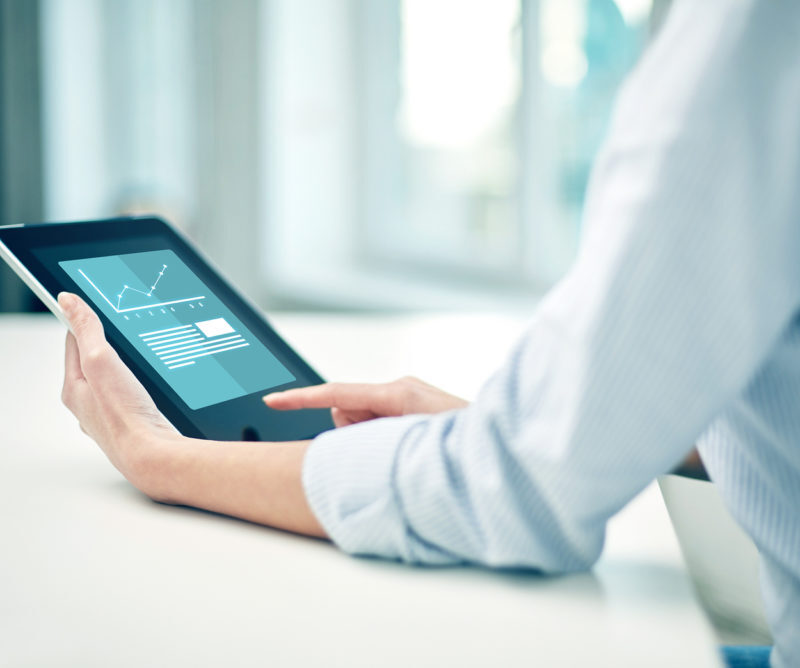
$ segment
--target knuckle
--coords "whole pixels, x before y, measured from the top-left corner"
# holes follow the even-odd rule
[[[75,316],[71,323],[73,329],[76,335],[79,335],[86,331],[91,325],[91,321],[87,315],[82,313]]]
[[[102,346],[93,349],[86,354],[84,361],[84,365],[91,370],[95,370],[105,364],[108,359],[110,349],[106,346]]]
[[[102,331],[102,326],[96,313],[86,305],[84,305],[72,316],[71,323],[74,334],[79,338],[87,336],[94,330]]]
[[[330,403],[335,406],[343,401],[343,393],[344,391],[342,383],[333,383],[329,385],[330,397]]]
[[[391,384],[386,384],[375,388],[372,401],[368,409],[375,410],[380,413],[393,414],[399,409],[403,402],[403,393],[399,391],[399,386]]]
[[[423,383],[415,377],[411,376],[407,376],[400,379],[398,388],[400,391],[395,400],[398,404],[398,409],[401,414],[408,414],[417,411],[419,406]]]
[[[417,394],[421,386],[421,381],[413,376],[406,376],[397,380],[398,388],[402,391],[402,395],[410,397]]]

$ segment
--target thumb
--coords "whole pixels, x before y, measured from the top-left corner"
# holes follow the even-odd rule
[[[58,303],[69,322],[77,344],[80,357],[81,368],[88,381],[102,372],[106,365],[107,358],[116,356],[113,350],[106,340],[102,324],[94,311],[80,297],[71,293],[63,292],[58,295]]]

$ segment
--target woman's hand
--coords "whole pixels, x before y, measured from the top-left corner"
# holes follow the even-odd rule
[[[92,309],[81,299],[74,294],[60,293],[58,301],[73,330],[67,334],[64,384],[62,392],[62,401],[77,418],[83,431],[96,441],[115,467],[136,486],[152,496],[157,495],[152,488],[153,477],[147,474],[159,450],[181,438],[177,432],[158,410],[144,388],[106,340],[101,322]]]
[[[65,380],[62,395],[63,402],[77,417],[83,430],[98,443],[113,464],[133,485],[155,500],[197,507],[290,531],[322,537],[326,534],[310,509],[302,485],[302,466],[308,442],[269,443],[236,443],[192,439],[181,436],[161,414],[143,387],[106,341],[101,322],[92,309],[76,295],[61,293],[58,302],[69,321],[73,333],[67,335]]]
[[[340,427],[381,417],[426,413],[431,414],[466,407],[468,402],[413,377],[405,377],[390,383],[378,384],[355,384],[331,383],[273,393],[265,396],[264,401],[271,409],[288,410],[311,408],[330,408],[335,426]]]

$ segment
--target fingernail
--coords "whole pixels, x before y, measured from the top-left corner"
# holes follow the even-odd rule
[[[268,401],[272,398],[280,394],[280,392],[274,392],[263,396],[262,399],[264,402]]]
[[[58,302],[60,307],[65,311],[71,311],[75,305],[76,302],[75,297],[73,294],[66,292],[60,292],[57,297]]]

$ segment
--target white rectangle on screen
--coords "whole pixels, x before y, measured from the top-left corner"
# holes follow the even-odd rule
[[[195,325],[205,336],[209,338],[231,333],[235,331],[224,318],[217,318],[211,320],[203,321],[195,323]]]

